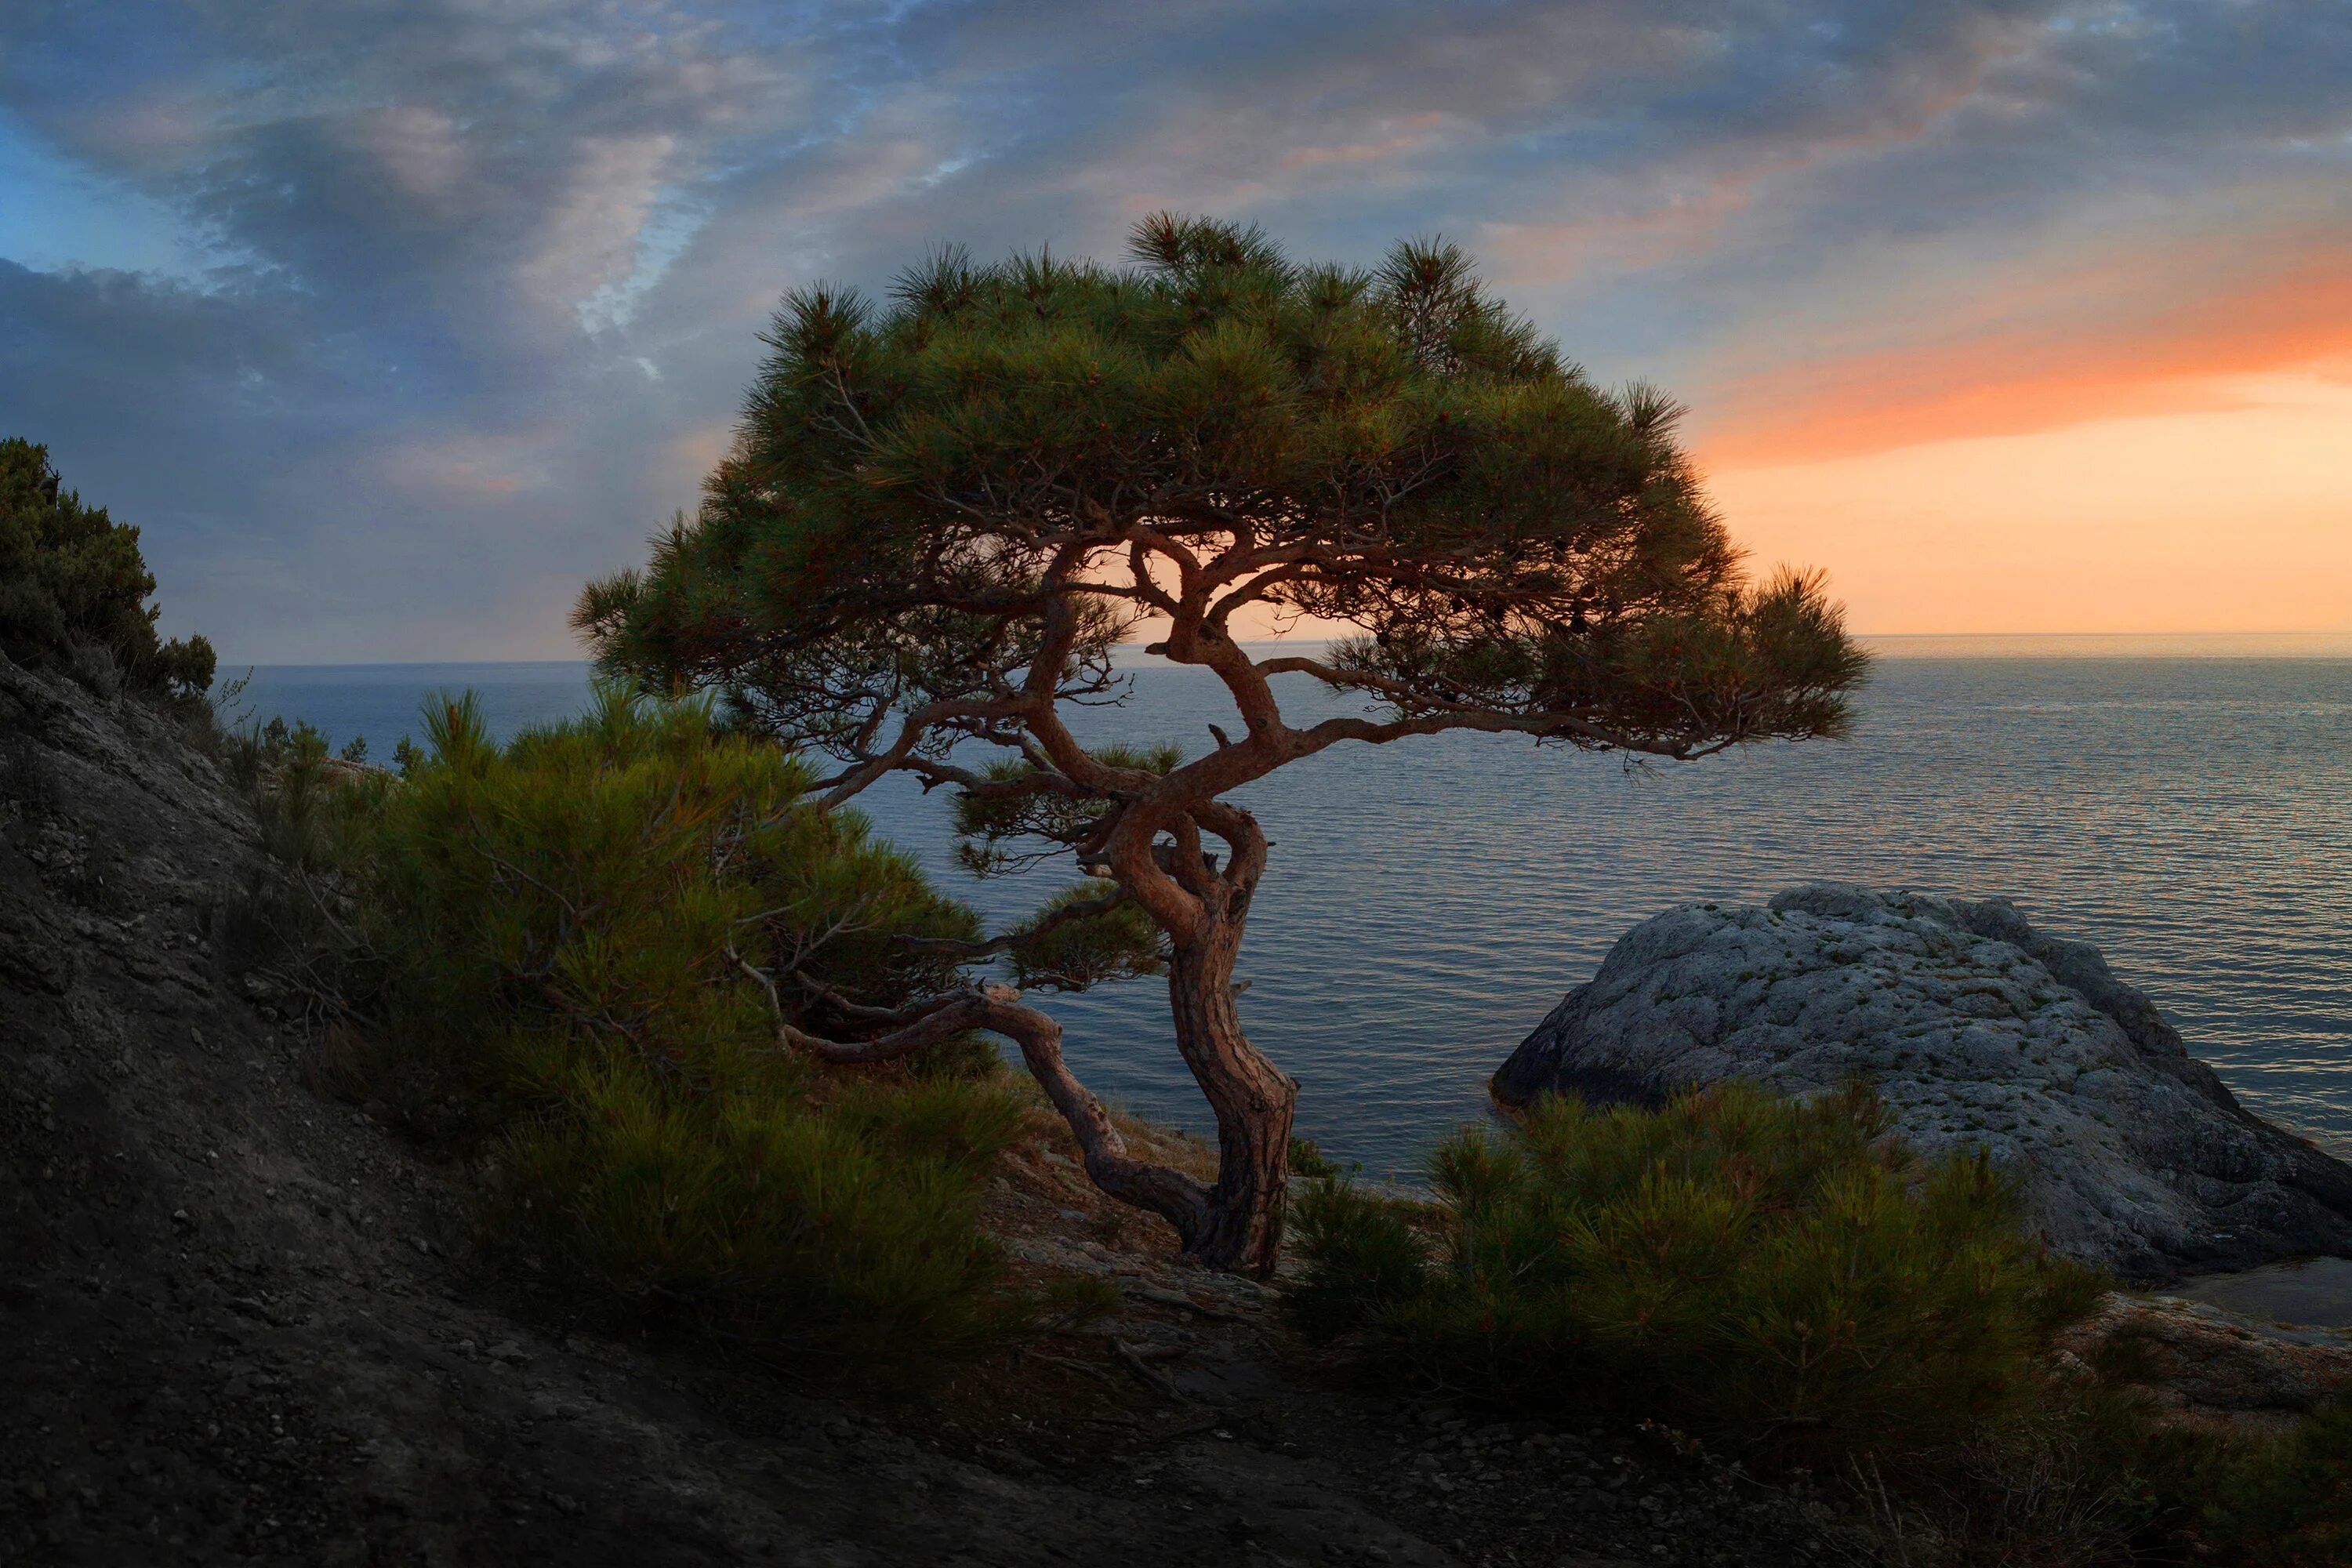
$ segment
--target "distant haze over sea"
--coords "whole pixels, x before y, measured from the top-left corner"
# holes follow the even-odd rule
[[[1924,634],[1865,635],[1859,639],[1875,654],[1887,658],[2352,658],[2352,630],[2327,632]]]
[[[1677,902],[1760,899],[1798,881],[1829,879],[2016,900],[2036,924],[2099,943],[2124,979],[2146,989],[2258,1112],[2352,1153],[2352,632],[2297,635],[1868,637],[1882,655],[1851,742],[1750,748],[1696,764],[1646,764],[1471,734],[1323,753],[1243,792],[1276,844],[1244,954],[1244,1019],[1257,1041],[1302,1081],[1301,1130],[1374,1175],[1410,1171],[1440,1133],[1482,1113],[1484,1077],[1630,925]],[[246,692],[250,713],[310,719],[340,743],[360,733],[384,760],[431,690],[475,689],[499,733],[577,712],[586,695],[586,665],[560,662],[263,668]],[[1103,1095],[1158,1118],[1202,1128],[1202,1110],[1172,1049],[1163,990],[1147,981],[1050,1004],[1068,1025],[1072,1060]],[[1167,737],[1205,747],[1208,723],[1237,721],[1213,679],[1136,655],[1136,702],[1080,716],[1089,741]],[[973,884],[949,862],[945,800],[893,779],[863,801],[877,824],[998,923],[1020,917],[1057,878]],[[1282,677],[1281,693],[1302,721],[1338,706],[1303,678]]]

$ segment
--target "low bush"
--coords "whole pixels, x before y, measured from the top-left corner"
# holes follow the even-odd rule
[[[339,765],[326,735],[304,720],[289,726],[280,717],[234,723],[232,714],[217,712],[208,748],[259,817],[265,842],[277,858],[297,868],[331,869],[344,847],[352,820],[381,806],[383,785],[390,781]],[[244,679],[226,683],[230,699],[242,696]]]
[[[1344,1166],[1326,1153],[1314,1140],[1294,1133],[1289,1138],[1287,1148],[1287,1169],[1292,1177],[1304,1181],[1334,1179],[1355,1173],[1362,1169],[1359,1161]]]
[[[1734,1083],[1646,1110],[1545,1100],[1502,1132],[1465,1131],[1432,1162],[1435,1204],[1400,1202],[1334,1180],[1307,1184],[1293,1214],[1305,1268],[1284,1296],[1288,1315],[1309,1338],[1338,1343],[1364,1371],[1546,1415],[1653,1420],[1773,1468],[1805,1468],[1844,1488],[1877,1558],[1904,1568],[2063,1568],[2127,1563],[2313,1568],[2352,1561],[2352,1405],[2326,1410],[2280,1436],[2249,1436],[2167,1419],[2128,1363],[2060,1371],[2053,1332],[2088,1312],[2106,1287],[2098,1274],[2051,1256],[2020,1228],[2011,1194],[1981,1158],[1921,1162],[1887,1137],[1884,1108],[1862,1087],[1803,1104]]]
[[[1893,1478],[1910,1495],[1898,1498],[1878,1482],[1887,1472],[1873,1462],[1864,1470],[1893,1568],[1977,1568],[1980,1564],[2038,1568],[2105,1568],[2108,1564],[2209,1565],[2212,1568],[2336,1568],[2352,1560],[2352,1405],[2340,1401],[2280,1432],[2239,1431],[2174,1418],[2143,1388],[2074,1379],[2052,1389],[2048,1397],[1987,1426],[1962,1446]]]
[[[2237,1444],[2219,1456],[2199,1453],[2200,1463],[2177,1467],[2171,1498],[2178,1511],[2190,1518],[2200,1557],[2241,1568],[2337,1568],[2352,1560],[2352,1400],[2339,1399],[2283,1435]]]
[[[386,1101],[423,1133],[476,1154],[489,1175],[484,1215],[490,1246],[591,1307],[633,1324],[680,1326],[808,1366],[904,1373],[996,1340],[1031,1310],[1000,1288],[999,1255],[977,1220],[992,1160],[1015,1131],[1019,1106],[986,1047],[961,1041],[891,1074],[828,1072],[778,1046],[777,1008],[821,1027],[757,973],[797,967],[842,997],[885,1005],[940,980],[938,959],[893,939],[973,935],[973,915],[931,890],[908,859],[869,837],[858,818],[803,810],[804,770],[772,746],[717,732],[703,710],[653,707],[605,689],[588,717],[493,746],[470,699],[437,701],[404,776],[361,769],[305,809],[307,841],[340,868],[349,911],[338,984],[351,1010],[345,1092]],[[324,742],[289,738],[280,765],[299,775],[323,767]]]
[[[140,530],[110,521],[105,510],[84,507],[76,492],[64,489],[45,447],[18,437],[0,438],[0,651],[20,665],[65,670],[109,697],[119,687],[148,699],[194,710],[213,680],[215,659],[211,645],[202,637],[162,642],[153,626],[159,611],[146,602],[156,588],[139,549]]]
[[[1298,1325],[1320,1338],[1352,1336],[1358,1354],[1504,1404],[1651,1417],[1774,1462],[1833,1468],[1851,1457],[1933,1449],[1966,1439],[2047,1385],[2040,1360],[2054,1330],[2090,1310],[2104,1286],[2096,1274],[2050,1256],[2019,1228],[2012,1195],[1981,1158],[1920,1163],[1886,1137],[1884,1108],[1863,1088],[1802,1103],[1731,1084],[1653,1109],[1591,1110],[1572,1100],[1547,1100],[1499,1136],[1472,1131],[1444,1145],[1432,1165],[1440,1205],[1424,1215],[1342,1184],[1316,1184],[1301,1196],[1295,1223],[1307,1268],[1287,1301]]]

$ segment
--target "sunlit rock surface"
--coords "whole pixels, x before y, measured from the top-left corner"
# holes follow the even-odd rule
[[[2141,1281],[2253,1266],[2296,1254],[2352,1254],[2352,1168],[2244,1111],[2145,995],[2116,979],[2094,946],[2037,932],[2012,905],[1817,883],[1780,894],[1769,906],[1687,905],[1643,922],[1618,942],[1591,982],[1570,993],[1494,1076],[1494,1091],[1505,1103],[1523,1103],[1546,1091],[1578,1093],[1593,1101],[1655,1101],[1676,1088],[1744,1077],[1786,1093],[1813,1093],[1861,1075],[1876,1085],[1912,1144],[1929,1153],[1979,1144],[2019,1179],[2032,1219],[2057,1248]]]
[[[2280,1431],[2352,1388],[2352,1331],[2266,1321],[2197,1301],[2111,1292],[2090,1316],[2060,1333],[2061,1366],[2079,1375],[2102,1363],[2152,1398],[2158,1410],[2170,1416],[2258,1430]]]

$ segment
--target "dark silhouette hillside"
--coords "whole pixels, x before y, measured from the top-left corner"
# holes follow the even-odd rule
[[[1118,1232],[1066,1145],[1032,1138],[1006,1163],[990,1215],[1024,1270],[1093,1273],[1119,1286],[1128,1308],[1087,1338],[975,1372],[929,1402],[876,1410],[813,1397],[749,1367],[568,1331],[562,1314],[466,1263],[461,1173],[425,1163],[359,1109],[313,1091],[317,1057],[249,901],[269,869],[247,808],[167,715],[0,658],[0,1333],[10,1360],[0,1415],[0,1562],[37,1563],[511,1564],[1429,1563],[1545,1560],[1588,1541],[1629,1555],[1674,1539],[1680,1562],[1792,1563],[1819,1524],[1780,1494],[1736,1495],[1707,1476],[1652,1474],[1577,1435],[1476,1425],[1441,1406],[1349,1395],[1299,1378],[1254,1286],[1181,1264],[1169,1237]]]

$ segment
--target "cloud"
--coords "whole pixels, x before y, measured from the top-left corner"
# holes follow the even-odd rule
[[[467,169],[467,153],[460,136],[458,123],[446,110],[425,105],[412,104],[387,108],[361,121],[360,140],[379,160],[395,185],[409,196],[435,202],[451,194]]]
[[[1780,333],[1737,356],[1770,366],[1726,378],[1706,405],[1704,448],[1713,461],[1801,461],[1960,437],[2052,430],[2116,416],[2233,406],[2245,376],[2327,364],[2352,356],[2352,279],[2341,234],[2270,230],[2231,236],[2229,239],[2152,232],[2122,252],[2053,257],[1975,273],[1964,298],[1945,300],[1950,313],[1894,324],[1893,342],[1812,357]]]
[[[1390,164],[1435,143],[1448,122],[1448,116],[1441,111],[1423,111],[1378,125],[1379,139],[1321,146],[1305,145],[1293,147],[1281,155],[1281,167],[1291,170],[1315,168],[1327,165]]]
[[[635,270],[639,242],[652,216],[664,174],[677,142],[671,135],[587,139],[582,143],[562,195],[549,215],[539,247],[519,271],[526,289],[543,303],[576,310],[590,303],[600,292],[625,283]]]
[[[1164,205],[1261,221],[1300,252],[1364,263],[1397,237],[1444,229],[1474,243],[1512,297],[1605,379],[1646,375],[1691,396],[1710,462],[1811,462],[1966,432],[2049,430],[2126,413],[2239,406],[2244,374],[2340,350],[2352,120],[2352,11],[2279,0],[1572,0],[1483,5],[967,0],[956,5],[752,5],[751,0],[23,0],[0,11],[0,131],[28,153],[0,161],[0,427],[51,439],[71,479],[150,528],[173,617],[236,629],[250,658],[564,653],[563,584],[631,562],[724,442],[777,296],[819,276],[873,289],[937,241],[1114,254],[1134,216]]]

